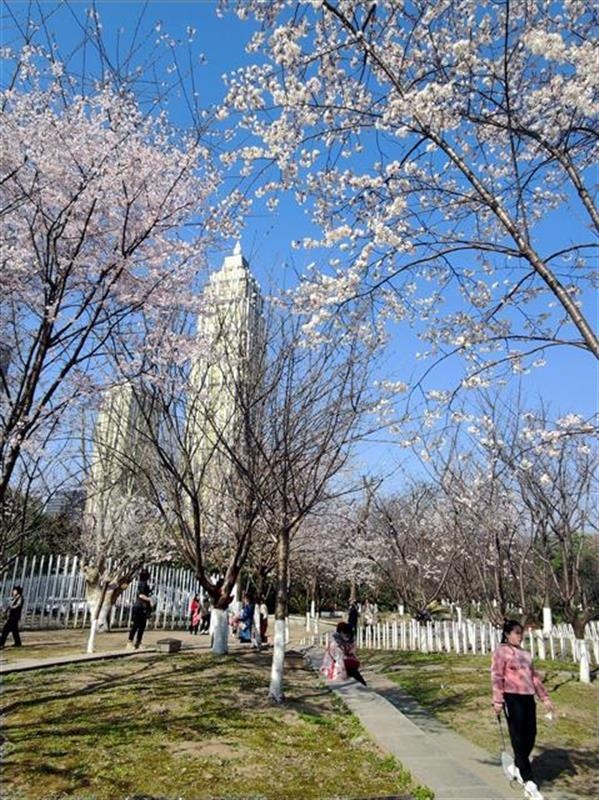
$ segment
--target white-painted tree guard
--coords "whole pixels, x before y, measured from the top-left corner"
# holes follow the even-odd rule
[[[228,623],[228,616],[227,611],[220,609],[213,609],[211,613],[210,622],[210,630],[212,645],[212,653],[219,655],[224,655],[228,653],[228,636],[229,632]]]
[[[275,619],[274,624],[274,642],[271,669],[271,677],[269,691],[269,695],[278,703],[283,702],[283,674],[286,638],[286,620]]]

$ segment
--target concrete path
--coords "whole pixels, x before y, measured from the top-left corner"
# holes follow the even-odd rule
[[[391,680],[379,674],[364,670],[369,687],[364,687],[352,680],[341,682],[329,682],[330,687],[359,719],[368,732],[383,749],[395,756],[417,781],[435,791],[435,800],[520,800],[523,796],[523,788],[508,783],[503,775],[498,756],[491,755],[450,730],[431,715]],[[318,670],[322,661],[322,651],[311,647],[305,654],[314,669]],[[546,800],[563,800],[562,796],[554,792],[542,790]]]
[[[157,652],[156,647],[144,647],[138,650],[124,650],[106,651],[90,654],[83,654],[59,656],[44,658],[27,658],[16,660],[10,663],[0,663],[0,675],[16,672],[27,671],[64,665],[68,664],[126,657],[134,657],[151,653]]]
[[[87,631],[27,631],[23,648],[15,648],[11,645],[0,651],[0,676],[11,673],[52,667],[75,663],[82,663],[106,659],[123,658],[133,658],[158,652],[157,642],[163,639],[174,638],[182,640],[182,650],[209,650],[209,636],[192,636],[186,631],[168,631],[151,629],[145,632],[142,645],[139,650],[127,650],[127,630],[120,630],[107,634],[98,634],[96,641],[96,652],[88,655],[85,651],[87,640]],[[34,655],[28,655],[32,650]]]

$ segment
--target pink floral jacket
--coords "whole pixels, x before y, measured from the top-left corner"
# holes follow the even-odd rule
[[[348,655],[356,656],[356,647],[354,642],[341,643],[333,636],[326,649],[320,671],[322,674],[330,680],[346,680],[348,676],[346,670],[344,660]]]
[[[534,668],[530,653],[518,647],[508,644],[502,644],[494,651],[491,668],[493,703],[503,704],[504,693],[509,693],[527,695],[536,695],[542,700],[548,699],[548,694],[538,674]]]

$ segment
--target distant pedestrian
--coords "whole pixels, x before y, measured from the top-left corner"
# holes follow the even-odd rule
[[[189,612],[190,616],[189,623],[189,633],[197,634],[200,623],[200,603],[198,595],[195,593],[190,603]]]
[[[151,613],[151,602],[152,589],[149,583],[150,574],[147,570],[142,570],[139,575],[139,579],[135,599],[132,610],[132,620],[129,634],[127,647],[130,649],[139,649],[145,629],[148,617]]]
[[[494,712],[499,716],[504,710],[507,720],[509,733],[514,753],[515,764],[511,766],[511,777],[524,787],[524,797],[528,800],[543,800],[543,796],[533,778],[530,757],[536,739],[536,713],[535,694],[541,699],[549,713],[553,713],[554,707],[542,682],[532,663],[531,655],[521,648],[523,629],[521,624],[514,619],[504,622],[502,633],[502,642],[494,651],[491,668],[493,704]]]
[[[21,648],[22,644],[18,627],[21,616],[23,604],[23,590],[21,586],[14,586],[8,606],[8,615],[0,637],[0,648],[4,647],[7,638],[10,632],[14,639],[14,646]]]
[[[367,627],[372,627],[376,625],[377,621],[377,612],[378,610],[376,604],[371,604],[369,599],[366,599],[362,610],[364,625]]]
[[[259,609],[260,631],[260,636],[261,644],[263,645],[267,644],[268,640],[268,608],[265,602],[264,603],[264,598],[259,598]]]
[[[366,682],[359,670],[360,662],[357,657],[355,641],[349,624],[345,622],[339,622],[325,652],[321,669],[322,674],[332,680],[344,680],[349,677],[354,679],[366,686]]]
[[[211,610],[211,606],[209,598],[206,596],[204,596],[199,610],[201,623],[199,629],[201,634],[208,634],[210,628]]]
[[[240,612],[237,618],[237,630],[239,641],[243,643],[249,643],[252,639],[252,630],[254,619],[254,604],[251,600],[250,596],[247,593],[243,595],[243,604]]]
[[[351,602],[348,611],[348,624],[352,630],[352,634],[355,638],[357,632],[358,626],[359,613],[357,605],[355,602]]]

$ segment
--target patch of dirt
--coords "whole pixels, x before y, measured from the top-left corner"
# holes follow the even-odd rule
[[[191,741],[177,741],[169,742],[166,747],[167,751],[172,755],[182,758],[211,758],[218,759],[237,760],[246,757],[248,753],[247,749],[242,746],[232,744],[218,740],[204,743]]]

